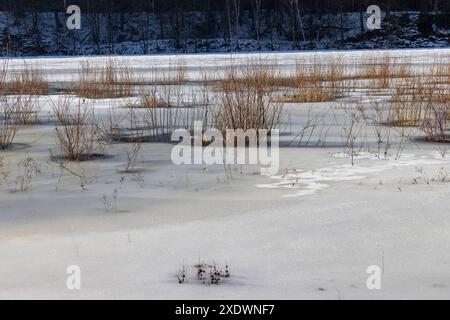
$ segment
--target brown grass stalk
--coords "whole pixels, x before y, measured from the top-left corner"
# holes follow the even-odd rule
[[[104,64],[95,69],[89,61],[83,61],[80,66],[78,83],[72,88],[73,92],[80,97],[91,99],[98,99],[119,98],[130,97],[133,92],[133,88],[136,82],[134,75],[126,65],[116,60],[110,59]]]

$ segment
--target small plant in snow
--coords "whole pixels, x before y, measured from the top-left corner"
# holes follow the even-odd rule
[[[142,146],[140,142],[135,142],[137,143],[134,143],[131,149],[132,150],[127,150],[126,154],[127,156],[127,163],[125,167],[125,172],[130,173],[136,172],[136,162]]]
[[[131,180],[135,182],[141,187],[142,187],[144,182],[144,178],[142,174],[141,173],[142,169],[136,167],[136,162],[142,147],[142,144],[139,142],[135,142],[132,147],[131,150],[127,150],[126,154],[127,156],[127,163],[123,172],[131,174]]]
[[[86,175],[83,169],[81,168],[80,173],[76,172],[75,170],[71,168],[71,164],[69,160],[65,158],[61,157],[54,156],[51,150],[50,151],[50,157],[51,161],[57,164],[59,168],[59,172],[60,170],[58,181],[55,190],[58,191],[64,172],[67,172],[76,177],[80,180],[80,187],[82,191],[86,191],[88,183],[90,182],[86,176]]]
[[[217,285],[223,282],[223,278],[224,279],[231,277],[228,265],[223,268],[214,263],[212,265],[201,263],[199,263],[194,266],[195,270],[195,278],[192,280],[202,283],[200,284],[210,285],[214,284]],[[182,269],[177,275],[177,279],[180,284],[186,283],[188,278],[188,274],[184,265]]]
[[[28,190],[30,186],[32,179],[41,173],[41,169],[40,166],[36,160],[28,156],[27,158],[19,162],[18,166],[19,174],[16,180],[16,187],[15,191],[19,191],[23,192]]]
[[[216,266],[215,265],[211,268],[210,266],[209,275],[210,284],[217,284],[220,282],[221,278],[221,274],[218,270]]]
[[[447,182],[449,174],[445,168],[443,167],[440,168],[439,172],[430,179],[423,168],[421,167],[416,167],[416,171],[422,175],[415,178],[413,178],[413,184],[418,184],[420,180],[423,180],[426,184],[430,185],[430,182]]]
[[[445,147],[439,147],[438,149],[439,153],[443,159],[444,158],[447,156],[448,152],[449,151],[447,147],[443,146]]]
[[[423,167],[417,167],[415,168],[416,172],[420,174],[421,175],[413,179],[413,184],[418,184],[420,179],[421,180],[423,180],[428,186],[430,183],[430,181],[427,174],[426,173]]]
[[[177,275],[178,283],[181,284],[185,283],[186,281],[186,270],[184,266],[182,268]]]
[[[7,183],[7,178],[8,174],[6,170],[6,168],[3,157],[0,157],[0,186],[3,182]]]
[[[444,167],[441,167],[437,175],[433,177],[433,181],[444,182],[448,181],[448,173]]]
[[[198,265],[196,266],[197,270],[197,278],[198,280],[203,282],[204,280],[205,282],[205,276],[206,272],[203,268],[203,265]]]
[[[118,194],[118,189],[116,188],[110,197],[103,195],[102,200],[102,204],[103,202],[106,211],[109,212],[116,212],[118,211],[117,206]]]

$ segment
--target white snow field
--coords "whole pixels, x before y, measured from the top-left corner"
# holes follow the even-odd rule
[[[112,58],[124,63],[133,71],[140,74],[144,79],[150,75],[149,70],[166,70],[176,72],[176,66],[181,65],[187,67],[189,80],[201,80],[204,72],[209,72],[208,76],[213,77],[231,65],[244,65],[250,62],[255,63],[261,62],[276,65],[285,73],[294,72],[296,63],[312,64],[323,59],[341,58],[349,65],[355,65],[359,63],[364,63],[373,58],[388,54],[395,63],[407,63],[419,69],[435,61],[443,63],[449,62],[450,56],[450,49],[426,49],[404,50],[394,50],[316,51],[294,52],[256,53],[195,54],[173,55],[113,56],[92,56],[88,58],[82,56],[41,58],[15,58],[9,61],[12,70],[19,70],[23,67],[25,62],[34,66],[45,73],[50,81],[60,82],[77,80],[81,61],[89,60],[93,66],[106,62]]]
[[[357,108],[354,102],[375,98],[384,104],[390,93],[375,94],[363,90],[352,92],[334,102],[320,103],[285,104],[282,121],[279,174],[271,177],[261,176],[257,167],[232,168],[232,178],[228,178],[223,166],[173,165],[170,156],[173,143],[144,143],[136,165],[142,170],[139,175],[122,172],[130,144],[114,143],[105,147],[108,157],[71,164],[71,169],[85,176],[83,180],[51,161],[49,150],[57,151],[54,125],[50,122],[38,125],[21,127],[15,140],[17,148],[0,152],[0,288],[0,299],[346,299],[450,299],[450,157],[444,144],[429,143],[417,138],[424,135],[419,129],[413,129],[412,137],[400,146],[394,135],[388,152],[381,156],[377,151],[376,138],[370,126],[363,135],[367,144],[361,145],[352,159],[343,143],[342,128],[348,125],[344,120],[337,125],[334,119],[345,119],[346,108]],[[186,66],[189,81],[201,80],[204,71],[218,77],[228,64],[244,65],[250,60],[259,59],[278,66],[282,72],[292,72],[297,61],[312,63],[317,55],[324,59],[338,55],[350,64],[362,63],[371,57],[386,54],[399,63],[407,62],[419,70],[436,63],[450,63],[450,50],[394,50],[302,53],[116,57],[144,79],[148,70],[169,68],[180,63]],[[76,81],[80,61],[88,59],[94,66],[109,57],[75,58],[39,58],[25,60],[44,73],[52,85]],[[307,146],[294,140],[307,121],[310,111],[319,112],[344,102],[350,103],[331,114],[326,113],[321,125],[327,126],[327,135],[317,128]],[[199,263],[228,265],[231,276],[216,284],[209,285],[197,280],[195,266]],[[28,157],[38,161],[41,173],[33,178],[27,191],[17,191],[17,183],[23,169],[18,163]],[[69,290],[66,285],[68,266],[79,265],[81,272],[81,290]],[[372,291],[367,287],[368,266],[380,266],[381,289]],[[126,98],[92,102],[101,114],[126,103]],[[59,97],[55,95],[38,97],[42,118],[51,112],[51,101]],[[176,275],[185,268],[188,282],[180,284]],[[18,71],[24,60],[11,59],[9,65]]]

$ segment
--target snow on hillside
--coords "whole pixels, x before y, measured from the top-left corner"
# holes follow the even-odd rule
[[[418,29],[419,12],[391,13],[389,20],[383,23],[380,31],[368,31],[361,23],[360,13],[346,13],[342,15],[304,16],[305,42],[299,34],[294,42],[290,34],[291,26],[287,18],[282,27],[283,33],[275,32],[270,24],[270,20],[264,14],[261,20],[260,36],[256,37],[248,13],[244,14],[238,31],[230,35],[232,40],[226,40],[230,36],[223,29],[224,22],[222,15],[215,16],[215,32],[210,32],[206,22],[207,18],[205,14],[198,12],[185,13],[184,20],[185,27],[175,30],[172,20],[168,17],[140,13],[104,14],[82,14],[82,29],[78,31],[70,31],[65,27],[67,15],[60,13],[24,13],[18,16],[8,12],[0,12],[0,46],[12,56],[43,55],[81,55],[171,53],[182,53],[248,51],[277,51],[303,49],[400,48],[410,48],[449,47],[448,37],[449,29],[441,24],[436,24],[432,35],[423,35]]]

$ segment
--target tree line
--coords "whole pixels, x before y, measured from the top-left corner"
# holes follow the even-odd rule
[[[436,35],[436,30],[449,29],[450,1],[446,0],[0,0],[0,45],[1,55],[89,54],[118,53],[120,43],[127,43],[128,48],[134,45],[144,54],[170,50],[177,52],[213,52],[217,50],[237,51],[246,50],[309,49],[327,48],[324,39],[331,43],[346,41],[350,37],[361,34],[361,39],[368,31],[365,25],[367,16],[366,11],[369,6],[375,4],[382,9],[386,23],[391,20],[390,26],[397,29],[415,22],[421,35]],[[65,25],[68,15],[65,10],[71,5],[79,5],[82,15],[82,30],[68,30]],[[420,12],[420,20],[412,22],[407,12]],[[383,27],[384,35],[391,35],[394,29]],[[394,12],[406,13],[401,19]]]
[[[298,6],[302,13],[315,13],[352,12],[364,10],[370,5],[375,4],[379,6],[386,12],[393,11],[448,11],[450,8],[450,2],[445,0],[2,0],[0,3],[0,10],[4,11],[25,12],[30,11],[53,12],[63,12],[70,5],[78,5],[86,12],[148,12],[201,11],[220,11],[225,12],[230,11],[234,12],[248,10],[255,11],[259,10],[282,11],[289,11]]]

